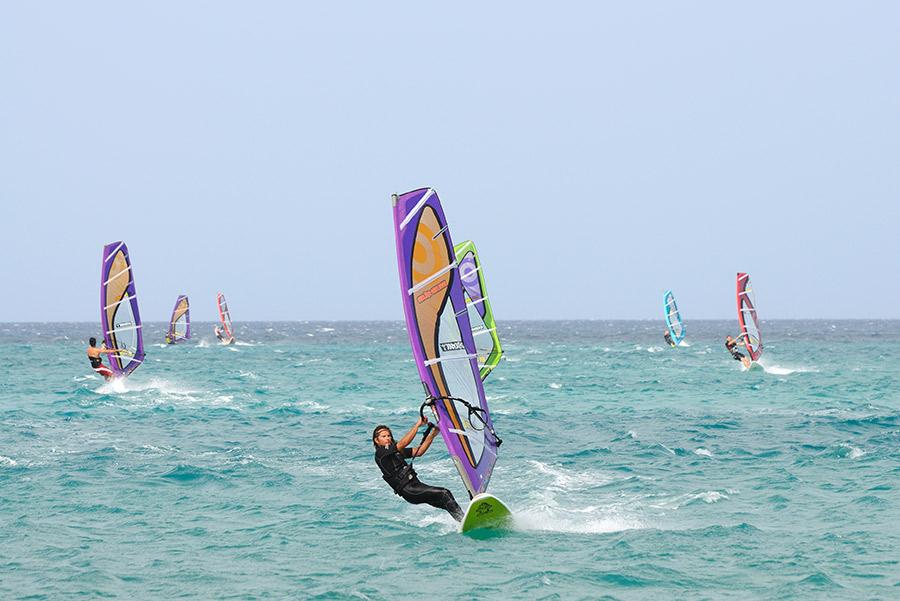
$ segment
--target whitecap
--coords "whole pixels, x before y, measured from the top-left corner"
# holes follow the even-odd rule
[[[311,409],[315,411],[328,411],[330,408],[330,406],[318,403],[314,401],[303,401],[296,403],[297,406]]]
[[[721,500],[730,498],[726,494],[716,491],[708,491],[695,496],[698,498],[708,504],[715,503]]]
[[[696,493],[688,493],[669,498],[665,498],[655,503],[648,505],[651,507],[668,510],[676,510],[695,501],[701,501],[708,504],[716,503],[721,500],[725,500],[729,499],[729,494],[733,494],[737,491],[729,490],[722,492],[713,490]]]
[[[859,448],[843,442],[840,446],[845,449],[849,449],[849,453],[847,455],[848,458],[853,460],[858,459],[866,454],[866,452]]]
[[[761,366],[766,373],[774,375],[789,375],[795,373],[801,373],[810,372],[817,373],[819,369],[806,367],[789,368],[776,365],[769,365],[767,361],[761,358],[757,363]]]
[[[546,464],[532,459],[529,463],[536,468],[537,472],[551,477],[553,481],[549,486],[551,488],[563,490],[570,493],[577,490],[605,485],[615,480],[609,474],[592,470],[570,470],[558,465]]]
[[[513,529],[523,531],[535,531],[586,534],[601,534],[626,530],[641,529],[647,527],[637,518],[621,514],[618,510],[607,507],[590,506],[578,508],[565,508],[554,504],[523,508],[513,508]]]

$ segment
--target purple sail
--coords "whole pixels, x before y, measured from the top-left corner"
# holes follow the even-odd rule
[[[464,253],[461,259],[458,259],[459,270],[465,291],[475,305],[480,317],[484,318],[485,313],[482,301],[483,296],[478,275],[478,267],[476,262],[474,253]]]
[[[189,300],[187,295],[179,295],[176,301],[172,313],[166,337],[166,343],[173,344],[191,338],[190,313]]]
[[[398,265],[406,323],[417,368],[428,395],[436,399],[434,406],[440,432],[467,489],[472,496],[486,491],[497,456],[498,441],[495,435],[480,376],[474,339],[449,229],[437,194],[430,188],[417,190],[393,197],[393,204]],[[450,398],[461,398],[465,403]],[[466,403],[476,409],[471,411]]]
[[[134,280],[134,276],[126,245],[122,242],[115,242],[104,246],[101,268],[100,307],[103,338],[107,348],[116,348],[119,352],[109,354],[110,369],[119,377],[128,375],[143,362],[144,354],[142,331]]]

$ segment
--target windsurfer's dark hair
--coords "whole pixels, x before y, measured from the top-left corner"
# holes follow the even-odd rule
[[[89,342],[90,346],[96,346],[96,338],[94,337],[90,337]]]
[[[393,435],[389,427],[385,425],[377,425],[373,431],[372,436],[373,445],[377,446],[375,440],[378,434],[382,430],[386,430]]]

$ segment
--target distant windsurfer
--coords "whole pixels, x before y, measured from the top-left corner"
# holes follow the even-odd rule
[[[667,329],[664,334],[664,339],[667,344],[671,347],[675,347],[676,346],[671,337],[670,333]]]
[[[233,336],[227,336],[225,330],[216,324],[215,329],[215,334],[217,338],[222,344],[227,345],[231,344],[235,341]]]
[[[114,375],[111,369],[103,364],[101,355],[120,352],[118,349],[108,349],[104,347],[97,347],[97,343],[96,338],[92,337],[89,340],[89,347],[87,353],[92,369],[106,379],[104,380],[110,380]]]
[[[730,336],[726,336],[725,343],[726,348],[735,360],[739,360],[746,369],[749,369],[751,365],[751,361],[742,353],[737,350],[738,345],[746,348],[746,342],[740,336],[736,339],[729,335]]]
[[[391,486],[395,493],[411,504],[426,504],[448,511],[457,521],[461,521],[464,515],[451,492],[447,489],[427,485],[418,480],[416,472],[406,459],[422,456],[430,446],[438,430],[431,425],[426,417],[421,417],[399,441],[394,441],[390,428],[384,425],[378,425],[373,432],[373,443],[375,447],[375,461],[382,472],[384,480]],[[410,448],[409,444],[414,440],[419,428],[424,425],[430,426],[430,431],[419,446]]]

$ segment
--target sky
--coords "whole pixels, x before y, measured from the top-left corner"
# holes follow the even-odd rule
[[[13,2],[0,7],[0,243],[0,321],[99,321],[99,275],[102,245],[123,239],[130,249],[143,319],[166,320],[178,293],[191,295],[193,319],[214,320],[216,291],[226,292],[235,322],[257,320],[403,319],[389,196],[421,187],[434,187],[442,200],[454,240],[478,243],[496,319],[662,319],[662,292],[673,289],[685,319],[735,317],[735,272],[747,271],[753,278],[761,318],[899,318],[900,216],[900,4],[893,2],[454,2],[216,2]]]

